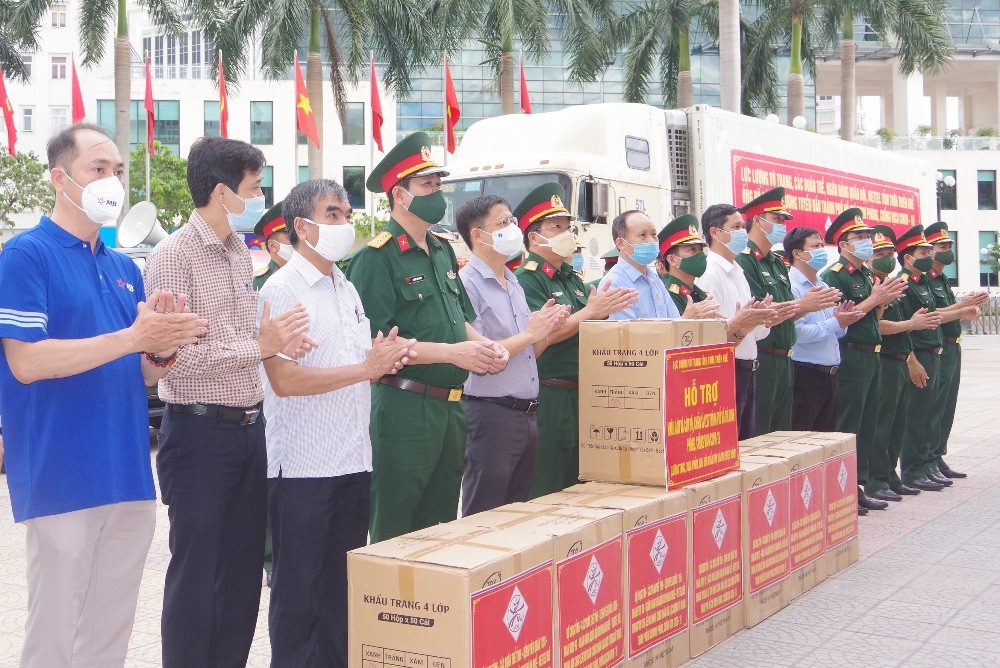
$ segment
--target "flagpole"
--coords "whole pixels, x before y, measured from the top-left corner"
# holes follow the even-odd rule
[[[145,187],[146,201],[151,202],[150,178],[150,154],[148,145],[145,152],[145,181],[146,185]]]
[[[443,134],[442,139],[443,149],[443,165],[447,167],[448,159],[447,132],[448,118],[447,83],[446,76],[447,58],[447,52],[443,51],[443,56],[442,81],[443,101],[443,118]]]
[[[374,108],[369,100],[371,126],[371,130],[368,137],[370,148],[369,175],[374,170],[375,164],[374,156],[375,148],[374,127],[375,123]],[[374,193],[367,193],[370,224],[370,234],[373,238],[375,234],[375,216],[376,210]],[[370,60],[371,66],[370,83],[370,87],[376,87],[375,77],[371,76],[374,72],[374,52],[370,49]]]

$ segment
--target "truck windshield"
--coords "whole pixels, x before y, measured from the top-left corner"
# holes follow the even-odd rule
[[[567,195],[565,201],[567,205],[572,202],[572,185],[568,176],[559,172],[526,174],[481,176],[472,178],[448,179],[442,185],[442,191],[447,201],[447,211],[445,217],[441,222],[442,226],[452,231],[456,231],[455,220],[455,212],[463,203],[476,196],[485,194],[503,197],[510,203],[511,209],[515,208],[527,194],[537,187],[545,183],[556,181],[562,185]]]

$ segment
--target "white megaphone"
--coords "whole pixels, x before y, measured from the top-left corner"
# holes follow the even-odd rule
[[[159,224],[156,217],[157,213],[156,208],[151,202],[141,201],[131,207],[118,229],[118,241],[120,246],[130,248],[143,244],[153,246],[167,238],[168,234]]]

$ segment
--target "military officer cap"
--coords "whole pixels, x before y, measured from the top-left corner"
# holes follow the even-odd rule
[[[932,247],[925,237],[923,226],[918,224],[910,228],[898,236],[896,242],[895,247],[896,253],[906,253],[912,249],[918,247]]]
[[[792,214],[785,210],[783,203],[783,199],[785,195],[785,187],[777,187],[764,193],[750,202],[743,205],[737,210],[747,219],[766,213],[776,213],[788,219],[793,219]]]
[[[570,217],[571,215],[564,205],[565,190],[558,182],[551,182],[540,185],[529,193],[514,209],[513,214],[518,220],[519,227],[523,232],[533,223],[552,217]]]
[[[707,245],[700,233],[698,228],[699,224],[697,217],[691,214],[684,214],[671,221],[659,231],[658,235],[660,256],[664,256],[671,248],[681,245]]]
[[[838,244],[842,236],[850,232],[859,231],[870,231],[873,229],[865,223],[862,216],[864,212],[859,208],[849,208],[843,212],[834,220],[826,231],[825,238],[826,243],[834,246]]]
[[[895,249],[896,237],[895,233],[889,226],[877,225],[872,228],[873,234],[872,240],[874,250],[887,247]]]
[[[512,271],[514,271],[519,267],[523,260],[523,251],[519,251],[509,256],[505,262],[506,267]]]
[[[925,227],[925,235],[927,242],[932,244],[943,243],[949,243],[955,241],[950,237],[947,222],[939,221]]]
[[[618,262],[619,256],[619,252],[617,248],[612,248],[612,249],[600,256],[605,262],[605,271],[609,270],[612,267]]]
[[[394,146],[374,168],[366,182],[367,189],[372,193],[388,192],[400,181],[409,177],[437,174],[447,176],[450,172],[444,167],[439,165],[431,159],[431,141],[426,132],[418,131],[408,136]]]
[[[282,216],[282,201],[279,201],[264,213],[261,218],[256,224],[254,228],[254,233],[258,236],[266,240],[273,234],[277,232],[286,230],[286,224]]]

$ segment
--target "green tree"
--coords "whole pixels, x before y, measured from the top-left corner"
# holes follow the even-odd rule
[[[6,79],[28,83],[28,71],[22,55],[22,51],[25,45],[15,32],[11,28],[11,24],[17,4],[16,0],[0,0],[0,67]]]
[[[150,181],[151,201],[157,208],[158,219],[166,230],[185,224],[194,208],[186,177],[187,165],[185,160],[172,153],[169,148],[156,141],[154,141],[155,152],[150,158]],[[130,155],[131,171],[138,177],[133,180],[130,190],[130,203],[133,204],[146,199],[145,175],[146,144],[142,143]]]
[[[47,166],[41,163],[33,152],[22,152],[11,158],[6,147],[0,147],[0,226],[14,227],[10,215],[30,211],[39,211],[46,214],[51,213],[54,203],[54,190],[45,177]]]

